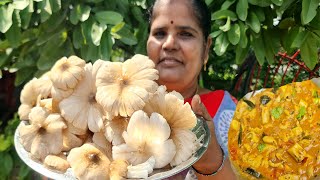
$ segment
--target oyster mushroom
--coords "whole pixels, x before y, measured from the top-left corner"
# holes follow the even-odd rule
[[[51,69],[51,71],[50,78],[56,88],[63,90],[73,89],[78,83],[78,82],[82,80],[84,73],[84,71],[85,61],[76,56],[71,56],[68,58],[64,57],[58,60]]]
[[[72,149],[73,148],[81,146],[83,144],[84,140],[81,139],[74,134],[70,132],[69,128],[67,128],[63,130],[63,147],[62,151],[68,151]]]
[[[80,129],[85,130],[89,128],[91,132],[99,132],[104,126],[103,118],[104,114],[102,106],[98,104],[95,98],[96,92],[95,80],[95,76],[92,70],[93,68],[91,63],[87,63],[85,67],[85,74],[83,80],[80,81],[78,85],[70,96],[64,99],[59,103],[59,107],[62,115],[68,122],[73,124],[76,127]]]
[[[169,164],[172,160],[176,153],[176,149],[172,139],[169,139],[170,135],[170,128],[168,124],[164,118],[160,114],[156,113],[152,113],[149,119],[146,113],[141,110],[134,112],[130,119],[127,129],[123,134],[124,139],[126,143],[117,146],[113,146],[113,160],[122,159],[127,160],[130,164],[135,165],[142,163],[146,161],[153,155],[156,161],[154,168],[161,168]]]
[[[149,93],[155,92],[158,86],[154,80],[158,79],[158,71],[154,68],[155,64],[146,56],[140,55],[136,55],[129,59],[124,62],[107,62],[98,70],[97,75],[97,79],[96,83],[97,87],[97,93],[96,98],[99,104],[103,106],[104,110],[108,112],[106,117],[110,120],[115,116],[119,115],[124,117],[131,116],[134,111],[140,110],[144,107],[145,103],[148,99]]]
[[[99,148],[103,150],[106,155],[109,159],[112,159],[112,146],[111,142],[108,141],[104,135],[104,132],[97,132],[99,133],[94,133],[92,139],[93,143],[95,143],[98,147],[99,145]]]
[[[166,87],[160,85],[158,89],[149,100],[144,108],[145,112],[149,115],[156,112],[162,115],[167,121],[171,129],[171,133],[170,137],[173,141],[176,146],[176,154],[172,161],[169,165],[174,166],[179,164],[190,158],[199,146],[196,136],[191,130],[196,124],[197,120],[195,115],[191,108],[191,106],[187,103],[184,104],[184,100],[181,94],[175,91],[170,92],[166,92]]]
[[[106,126],[105,135],[106,137],[111,143],[112,141],[112,145],[119,145],[124,143],[124,138],[123,140],[122,134],[126,129],[128,125],[128,118],[119,116],[116,117],[111,120],[106,122]]]
[[[110,166],[109,170],[110,168],[110,180],[122,180],[126,179],[127,172],[127,168],[129,165],[129,163],[125,160],[115,160],[111,162]]]
[[[22,126],[19,130],[20,137],[21,139],[21,143],[27,151],[31,153],[31,157],[38,159],[42,161],[47,155],[52,154],[59,154],[62,150],[63,146],[62,135],[62,130],[67,127],[64,122],[62,117],[58,114],[49,114],[45,108],[39,107],[33,107],[29,115],[30,125]]]
[[[41,99],[43,98],[45,99],[51,97],[51,93],[52,83],[49,79],[48,74],[49,76],[49,73],[45,73],[45,74],[38,79],[39,78],[34,78],[25,84],[22,90],[21,89],[20,99],[21,105],[19,106],[18,113],[21,120],[28,120],[28,115],[33,107],[35,107],[37,103],[37,102],[39,95]]]
[[[108,180],[109,178],[109,169],[110,161],[106,155],[93,144],[89,143],[85,144],[80,147],[74,148],[72,149],[67,157],[67,161],[69,162],[72,169],[76,177],[81,180],[84,179],[98,179],[96,180],[103,179]]]
[[[59,112],[59,102],[63,99],[69,96],[70,96],[73,91],[73,90],[77,85],[83,78],[84,74],[85,61],[76,56],[70,56],[69,58],[63,57],[57,61],[51,69],[50,78],[53,84],[53,86],[51,90],[53,100],[52,105],[54,113],[55,112]]]
[[[44,166],[50,169],[56,170],[60,172],[66,172],[66,171],[70,166],[67,160],[67,158],[64,154],[60,153],[59,155],[48,155],[44,160]]]

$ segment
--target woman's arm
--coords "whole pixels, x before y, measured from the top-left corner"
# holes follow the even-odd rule
[[[198,115],[202,116],[206,121],[210,130],[211,136],[211,140],[207,150],[201,158],[193,166],[199,173],[196,173],[199,180],[202,179],[225,179],[229,180],[236,179],[235,175],[231,167],[230,162],[228,158],[225,159],[222,169],[215,174],[216,175],[209,176],[201,175],[200,173],[205,174],[212,174],[212,173],[217,171],[222,164],[224,156],[221,148],[219,144],[215,135],[214,124],[206,108],[202,102],[201,101],[199,95],[195,95],[192,100],[191,105],[194,112]]]

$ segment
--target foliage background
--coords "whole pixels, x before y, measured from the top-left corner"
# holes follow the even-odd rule
[[[33,77],[39,77],[50,68],[60,57],[74,54],[84,59],[88,62],[99,59],[115,61],[122,61],[137,53],[145,54],[145,42],[148,36],[147,8],[152,4],[153,0],[25,0],[0,0],[0,78],[0,116],[0,162],[10,162],[0,164],[0,179],[7,179],[13,175],[23,178],[30,176],[28,169],[18,159],[13,148],[12,136],[15,128],[19,121],[15,113],[19,104],[19,93],[24,84]],[[203,72],[200,81],[203,86],[213,89],[221,89],[232,90],[237,76],[240,72],[243,63],[249,55],[261,65],[275,63],[274,55],[279,51],[293,53],[298,49],[302,50],[300,58],[311,70],[319,63],[318,53],[320,45],[320,10],[319,6],[320,0],[205,0],[212,13],[212,31],[210,35],[214,40],[207,70]],[[293,76],[290,72],[287,76]]]

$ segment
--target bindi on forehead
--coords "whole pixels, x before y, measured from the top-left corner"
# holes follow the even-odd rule
[[[171,20],[171,24],[173,24],[175,22]]]

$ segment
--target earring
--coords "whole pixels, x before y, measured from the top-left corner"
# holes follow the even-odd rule
[[[203,66],[205,72],[207,68],[206,67],[208,60],[209,59],[205,59],[204,62],[204,66],[203,64],[204,68]]]

